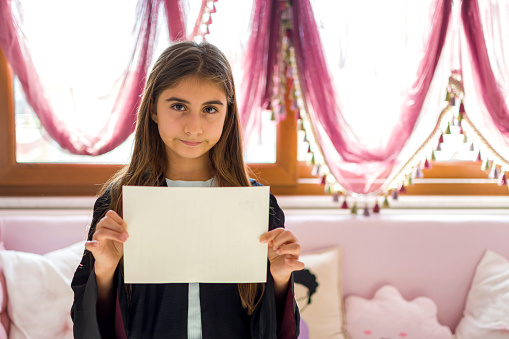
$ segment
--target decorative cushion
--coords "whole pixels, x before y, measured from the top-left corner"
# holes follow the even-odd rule
[[[486,339],[505,339],[509,338],[509,261],[505,258],[498,254],[488,250],[485,253],[477,267],[467,299],[463,317],[458,326],[455,333],[457,339],[481,338]]]
[[[345,299],[345,325],[349,339],[364,338],[403,338],[436,339],[453,339],[452,331],[446,326],[440,325],[437,320],[437,308],[435,304],[431,299],[424,297],[417,298],[412,301],[408,301],[403,298],[396,287],[387,285],[379,289],[375,294],[374,298],[370,300],[355,296],[350,296]]]
[[[335,247],[323,251],[306,254],[301,254],[300,259],[305,265],[305,270],[294,272],[295,290],[295,295],[301,314],[301,333],[299,338],[304,339],[308,339],[337,338],[344,339],[343,329],[342,304],[342,295],[340,285],[340,247]]]
[[[0,261],[3,266],[4,274],[9,298],[7,307],[11,323],[9,335],[9,339],[26,339],[31,338],[50,339],[72,339],[72,321],[70,317],[70,310],[73,300],[73,294],[70,284],[74,273],[81,260],[84,249],[84,240],[71,246],[42,255],[8,250],[0,252]]]

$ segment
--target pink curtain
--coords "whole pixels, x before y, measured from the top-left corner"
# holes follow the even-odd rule
[[[393,128],[389,142],[381,147],[361,144],[349,130],[340,103],[341,96],[348,96],[345,92],[338,93],[332,83],[312,7],[309,0],[293,1],[293,37],[301,87],[313,127],[314,133],[321,148],[326,164],[341,186],[351,193],[369,194],[380,189],[391,172],[398,156],[411,134],[418,119],[439,59],[445,39],[451,10],[451,2],[446,0],[437,0],[431,6],[434,11],[426,45],[424,47],[425,52],[417,70],[413,84],[408,88],[405,99],[401,106],[401,121]],[[380,106],[380,115],[385,110]],[[362,90],[362,88],[353,88],[350,90]]]
[[[465,109],[469,118],[489,144],[494,149],[507,160],[509,156],[509,60],[509,4],[505,1],[491,1],[479,3],[475,0],[463,0],[461,12],[463,31],[463,38],[461,48],[461,65],[465,90],[464,99]]]
[[[42,125],[51,137],[63,148],[74,154],[85,155],[99,155],[111,151],[123,142],[134,131],[138,101],[144,86],[144,80],[152,57],[153,45],[156,34],[158,12],[161,2],[165,6],[167,15],[170,38],[174,40],[185,36],[185,27],[183,23],[181,9],[181,0],[140,0],[138,4],[138,17],[136,27],[137,40],[133,52],[132,63],[127,66],[125,75],[113,109],[105,126],[94,137],[87,137],[77,133],[73,133],[56,117],[46,97],[44,88],[31,59],[24,37],[13,17],[11,7],[11,0],[0,0],[0,45],[15,74],[19,79],[25,93],[26,99],[37,115]]]
[[[264,108],[268,108],[273,95],[273,74],[277,73],[280,14],[280,0],[255,0],[253,6],[251,24],[251,33],[245,55],[245,71],[242,83],[237,85],[241,92],[239,106],[241,123],[244,133],[244,139],[248,140],[250,136],[253,132],[259,132],[261,127],[261,113]]]

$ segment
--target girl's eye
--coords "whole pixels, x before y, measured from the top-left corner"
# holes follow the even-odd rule
[[[185,106],[181,104],[173,104],[175,105],[170,106],[174,109],[178,111],[182,111],[185,110]]]
[[[204,110],[206,113],[213,114],[211,113],[216,113],[218,112],[216,108],[212,107],[208,107],[204,108]]]

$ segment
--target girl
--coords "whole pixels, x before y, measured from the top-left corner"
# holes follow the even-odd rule
[[[266,283],[238,284],[141,284],[123,285],[123,244],[129,236],[122,218],[122,185],[151,186],[256,186],[261,185],[248,177],[242,155],[241,133],[233,79],[230,66],[225,56],[211,44],[185,41],[174,44],[165,50],[155,64],[148,78],[139,110],[132,160],[105,185],[101,196],[97,199],[84,255],[72,281],[75,297],[71,312],[74,323],[74,338],[227,338],[297,338],[299,330],[299,313],[293,297],[292,271],[303,269],[303,263],[299,261],[300,246],[292,232],[284,229],[284,215],[274,197],[270,195],[269,231],[261,236],[260,241],[268,244],[268,270]]]

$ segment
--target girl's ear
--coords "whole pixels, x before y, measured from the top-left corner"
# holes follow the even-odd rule
[[[157,124],[158,123],[158,119],[156,110],[153,104],[150,109],[150,116],[153,121]]]

